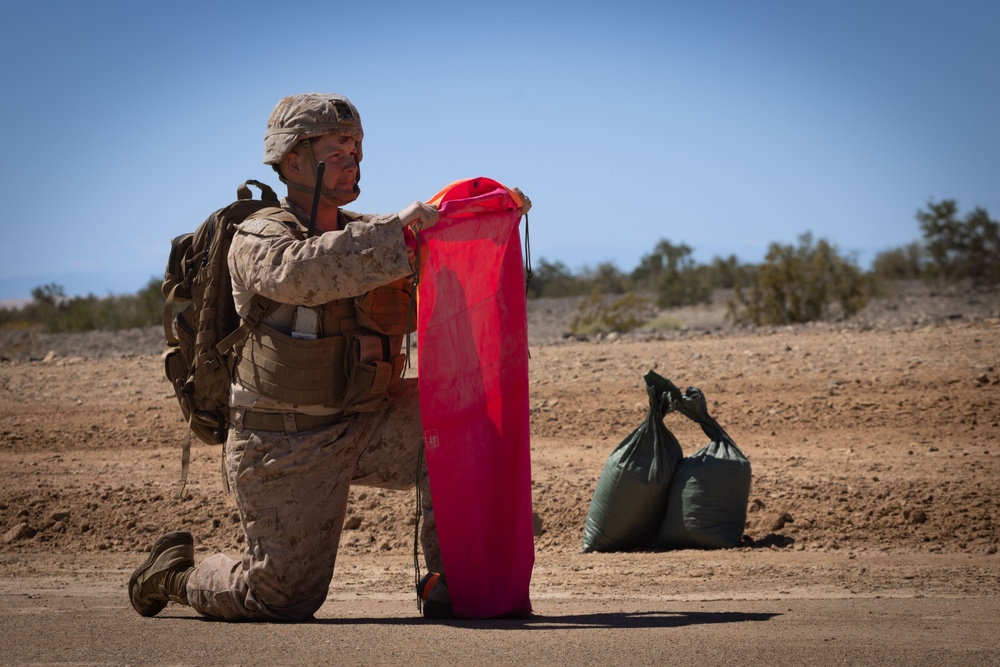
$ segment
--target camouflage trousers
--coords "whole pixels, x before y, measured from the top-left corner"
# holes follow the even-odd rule
[[[228,620],[299,620],[309,618],[324,603],[332,577],[347,506],[350,485],[397,489],[412,489],[419,476],[423,502],[422,548],[427,569],[441,572],[441,561],[425,463],[416,471],[423,443],[416,379],[406,379],[400,392],[374,412],[354,415],[333,424],[299,434],[241,429],[241,412],[237,411],[225,448],[226,471],[237,502],[246,541],[240,561],[222,553],[210,556],[197,565],[187,584],[188,603],[203,616]]]

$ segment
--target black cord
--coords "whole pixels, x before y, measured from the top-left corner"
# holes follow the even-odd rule
[[[414,588],[417,592],[417,607],[419,612],[422,612],[422,591],[419,590],[419,586],[421,577],[420,570],[418,550],[420,527],[422,516],[422,502],[421,471],[424,455],[423,444],[421,443],[418,455],[416,470],[416,505],[415,509],[413,558],[415,582]]]
[[[524,251],[525,255],[525,262],[526,274],[525,281],[526,295],[528,293],[530,282],[533,277],[533,272],[531,266],[530,239],[529,230],[529,222],[528,215],[526,212],[525,217],[525,247]]]
[[[325,163],[321,160],[317,165],[316,171],[317,171],[316,181],[314,189],[311,213],[308,225],[307,237],[312,237],[315,232],[319,201],[322,193],[323,177],[325,170]]]

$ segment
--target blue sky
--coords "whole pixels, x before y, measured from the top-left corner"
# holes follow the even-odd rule
[[[393,212],[459,178],[484,175],[521,188],[534,200],[530,220],[532,257],[562,262],[575,271],[609,261],[628,272],[662,239],[691,246],[698,261],[734,254],[744,261],[761,261],[770,242],[793,243],[807,231],[868,263],[878,252],[921,239],[914,213],[930,200],[957,199],[961,215],[980,205],[1000,218],[1000,3],[993,0],[791,2],[512,2],[492,5],[462,2],[143,2],[4,0],[0,4],[0,126],[7,155],[0,179],[7,193],[1,215],[0,299],[27,297],[34,286],[56,281],[73,294],[132,293],[162,271],[171,238],[196,226],[213,210],[231,201],[240,182],[250,177],[280,186],[273,172],[261,164],[264,124],[277,99],[295,92],[340,92],[358,106],[366,130],[361,197],[351,208],[366,212]]]

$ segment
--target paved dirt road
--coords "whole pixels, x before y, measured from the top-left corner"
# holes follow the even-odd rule
[[[0,595],[0,665],[140,665],[163,664],[210,665],[690,665],[897,665],[924,666],[1000,664],[1000,599],[996,595],[957,597],[942,593],[914,594],[911,589],[897,591],[898,596],[855,596],[820,577],[817,584],[782,587],[781,592],[748,594],[743,582],[725,577],[710,582],[711,593],[670,594],[674,584],[668,577],[659,581],[660,594],[651,594],[649,585],[635,591],[621,567],[601,567],[604,578],[626,583],[616,591],[580,589],[534,596],[535,615],[521,620],[432,623],[417,617],[413,599],[405,594],[361,594],[336,588],[313,622],[300,625],[247,625],[205,622],[183,607],[171,606],[155,619],[140,618],[128,607],[123,586],[130,569],[108,569],[109,560],[123,565],[120,558],[88,560],[87,571],[4,580]],[[807,554],[791,554],[791,558],[771,559],[776,571],[813,566]],[[409,564],[399,557],[382,561],[403,578]],[[747,557],[734,554],[709,561],[743,561]],[[343,565],[365,567],[355,556],[344,560]],[[914,563],[910,581],[921,578],[921,566]],[[963,568],[962,562],[941,563],[940,567]],[[539,557],[540,570],[547,571],[546,558]]]

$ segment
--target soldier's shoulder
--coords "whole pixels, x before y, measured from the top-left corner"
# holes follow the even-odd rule
[[[367,222],[377,217],[372,214],[367,214],[351,211],[344,209],[340,209],[340,214],[348,223],[358,221]]]
[[[248,216],[238,225],[238,229],[244,232],[262,236],[271,236],[293,234],[301,225],[298,219],[291,211],[278,207],[267,207],[255,212]]]

